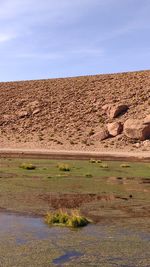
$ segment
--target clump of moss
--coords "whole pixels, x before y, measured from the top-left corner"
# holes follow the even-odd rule
[[[86,173],[85,176],[85,177],[90,178],[94,176],[90,173]]]
[[[36,169],[36,166],[32,164],[28,163],[22,163],[19,167],[23,169],[29,170],[33,170]]]
[[[77,228],[85,226],[90,222],[88,219],[83,216],[80,215],[79,211],[73,211],[69,214],[68,212],[60,210],[60,211],[53,213],[48,212],[45,217],[45,222],[49,225],[53,225],[64,226],[68,227]]]
[[[60,171],[65,171],[66,172],[71,170],[70,166],[67,164],[61,163],[56,166],[58,167]]]
[[[96,163],[96,160],[91,158],[89,161],[91,163]]]
[[[102,163],[102,160],[97,160],[96,163]]]
[[[108,164],[103,163],[99,165],[101,166],[99,167],[104,168],[108,168]]]
[[[120,167],[125,168],[129,168],[131,166],[128,164],[124,163],[120,165]]]

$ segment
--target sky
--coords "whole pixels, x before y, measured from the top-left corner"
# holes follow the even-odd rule
[[[143,70],[150,69],[150,0],[0,0],[0,81],[26,80],[76,76],[129,71]]]

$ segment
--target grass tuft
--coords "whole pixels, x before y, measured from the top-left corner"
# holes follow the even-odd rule
[[[70,166],[67,164],[61,163],[57,165],[59,166],[58,167],[60,171],[66,171],[66,172],[71,170]]]
[[[91,158],[89,161],[91,163],[96,163],[96,160]]]
[[[97,160],[96,163],[102,163],[102,160]]]
[[[121,164],[120,167],[125,168],[129,168],[131,166],[129,164],[123,163],[125,164]]]
[[[87,225],[90,221],[86,218],[85,217],[80,215],[79,211],[73,211],[69,214],[68,212],[61,210],[57,211],[59,212],[52,213],[48,212],[45,217],[45,222],[49,225],[54,225],[70,227],[75,228],[83,227]]]
[[[36,166],[30,163],[22,163],[19,167],[23,169],[29,170],[33,170],[36,169]]]
[[[100,167],[105,169],[108,168],[108,164],[103,163],[99,165]]]
[[[85,176],[85,177],[90,178],[94,176],[90,173],[86,173]]]

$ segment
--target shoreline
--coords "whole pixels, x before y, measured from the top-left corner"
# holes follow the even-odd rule
[[[150,153],[148,152],[141,152],[137,153],[133,152],[111,152],[107,151],[105,152],[85,151],[75,151],[55,150],[48,150],[42,149],[44,150],[30,149],[16,149],[4,148],[0,148],[0,158],[31,158],[38,159],[36,158],[43,159],[54,159],[75,160],[89,160],[90,158],[106,160],[115,161],[121,161],[142,162],[150,162]]]

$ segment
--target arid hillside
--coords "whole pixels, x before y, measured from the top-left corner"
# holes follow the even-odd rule
[[[142,123],[146,116],[149,117],[150,111],[150,71],[142,71],[140,72],[122,73],[118,74],[100,75],[71,78],[40,80],[3,83],[0,83],[0,147],[23,148],[74,150],[90,150],[94,151],[105,150],[150,150],[149,129],[150,124],[148,121],[145,128],[134,130],[143,135],[143,131],[146,131],[146,138],[142,138],[136,134],[132,137],[125,133],[124,128],[124,124],[127,119],[137,119],[136,124]],[[115,113],[114,109],[121,105],[126,105],[126,109],[119,112]],[[108,125],[113,128],[115,134],[108,133]],[[117,127],[117,121],[121,127],[119,131]],[[127,129],[126,133],[131,131]]]

